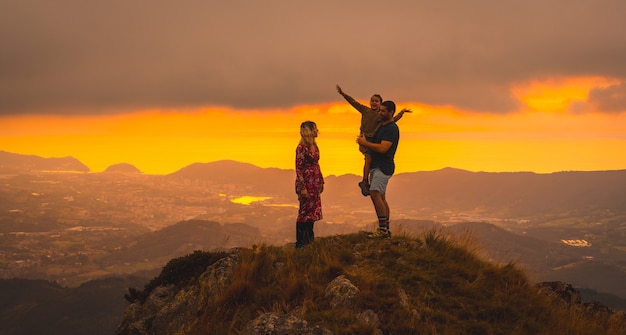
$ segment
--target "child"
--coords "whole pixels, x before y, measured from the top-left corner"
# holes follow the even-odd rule
[[[374,135],[381,126],[381,122],[377,120],[379,107],[382,102],[382,97],[378,94],[374,94],[370,99],[370,107],[361,104],[344,92],[338,84],[336,87],[338,93],[342,95],[346,101],[352,105],[355,109],[361,113],[360,135],[364,136],[371,141]],[[358,183],[362,193],[364,197],[369,195],[369,176],[371,161],[371,155],[368,149],[363,146],[359,146],[359,150],[364,154],[363,180]],[[411,110],[403,109],[393,118],[394,122],[399,120],[405,112],[411,112]]]

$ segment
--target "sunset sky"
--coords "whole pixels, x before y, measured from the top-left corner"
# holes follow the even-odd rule
[[[355,142],[361,116],[335,91],[338,83],[346,92],[366,105],[374,92],[414,112],[398,122],[402,135],[396,159],[397,172],[424,171],[452,167],[474,171],[531,171],[542,173],[569,170],[605,170],[626,169],[626,24],[626,1],[569,1],[545,0],[515,1],[284,1],[82,1],[61,0],[57,1],[0,1],[0,150],[46,157],[74,156],[96,173],[121,162],[133,164],[144,173],[163,174],[174,172],[192,163],[229,159],[266,167],[293,169],[300,122],[311,119],[318,124],[322,171],[325,175],[360,174],[363,160]]]

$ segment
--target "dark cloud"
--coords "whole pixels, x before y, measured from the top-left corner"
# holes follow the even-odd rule
[[[595,89],[590,92],[589,97],[589,103],[595,107],[598,111],[611,113],[618,112],[626,112],[626,84],[621,84],[619,85],[614,85],[607,88]]]
[[[414,101],[437,105],[449,105],[478,111],[501,112],[514,109],[516,103],[509,95],[509,86],[515,83],[555,76],[603,76],[626,79],[626,21],[621,17],[626,11],[626,1],[532,0],[522,2],[487,0],[467,1],[326,1],[304,2],[277,0],[264,2],[234,1],[102,1],[59,0],[55,1],[4,1],[0,8],[0,113],[103,112],[136,108],[167,108],[218,105],[239,108],[284,108],[296,105],[339,101],[333,85],[340,83],[347,92],[360,99],[367,99],[374,91],[396,101]]]

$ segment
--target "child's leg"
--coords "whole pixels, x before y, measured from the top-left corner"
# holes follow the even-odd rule
[[[369,154],[365,154],[364,157],[363,177],[363,181],[370,183],[369,182],[369,176],[372,159],[371,155]]]
[[[365,154],[364,157],[363,177],[362,181],[358,183],[359,188],[360,187],[362,195],[366,196],[370,195],[369,188],[370,187],[369,182],[369,176],[372,158],[370,154]]]

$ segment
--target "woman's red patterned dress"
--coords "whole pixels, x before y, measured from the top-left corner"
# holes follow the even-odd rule
[[[313,148],[309,147],[301,142],[296,149],[296,174],[295,189],[299,199],[299,209],[297,222],[313,222],[322,219],[321,194],[323,190],[324,181],[318,161],[319,161],[320,155],[317,145],[313,145]],[[303,188],[307,188],[308,196],[305,197],[300,194]]]

